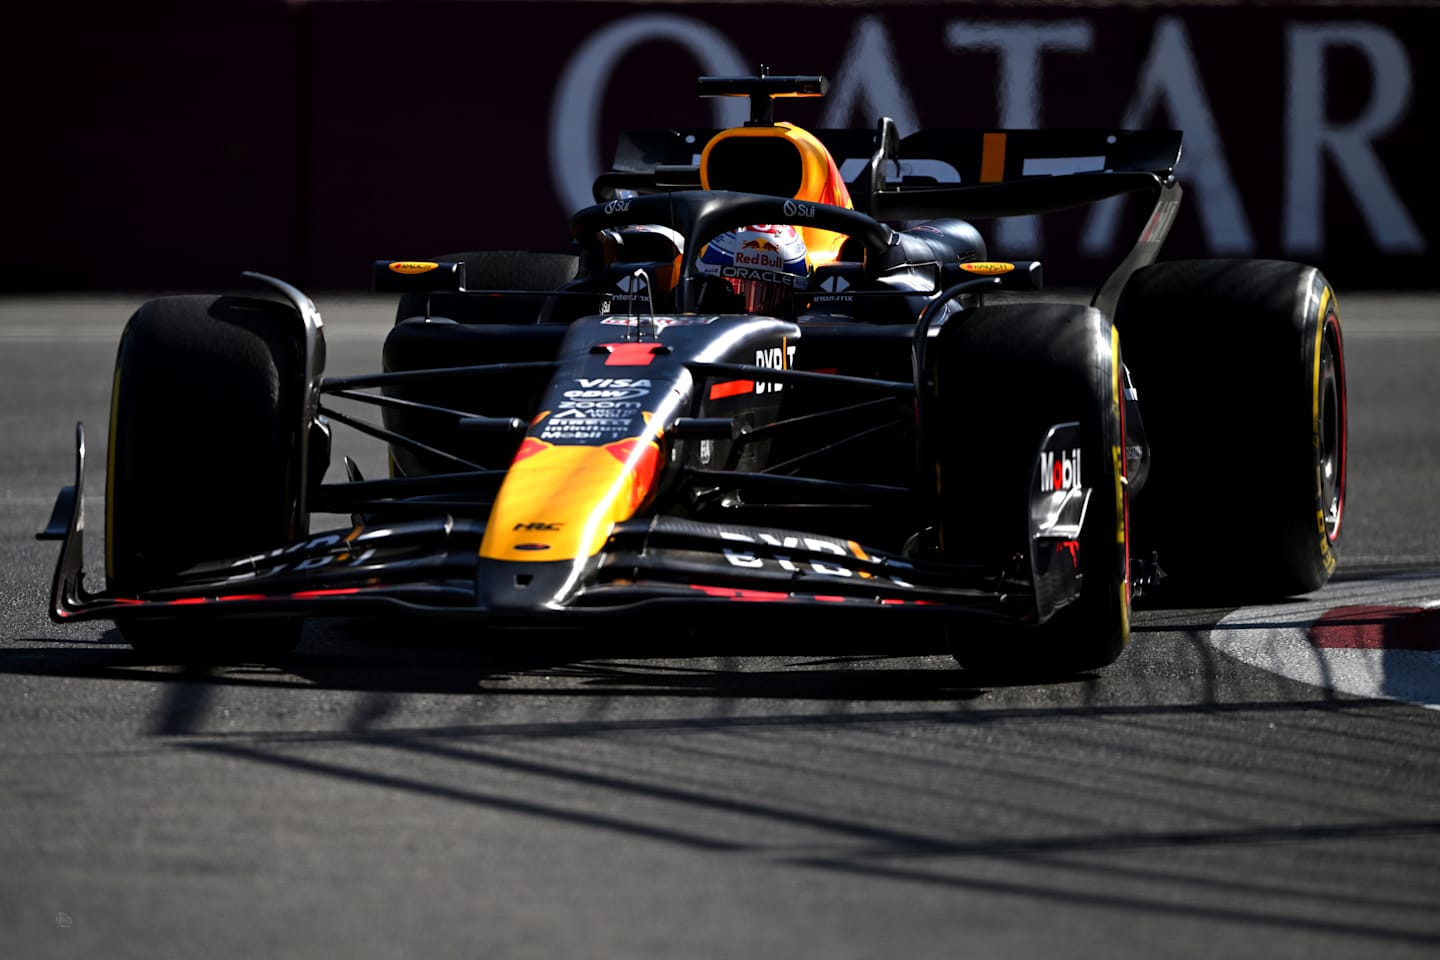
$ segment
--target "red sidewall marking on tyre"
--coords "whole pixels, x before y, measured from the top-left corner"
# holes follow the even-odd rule
[[[1318,593],[1286,605],[1242,608],[1223,618],[1210,633],[1211,645],[1232,658],[1293,680],[1355,696],[1392,699],[1440,710],[1440,576],[1429,575],[1333,584]]]

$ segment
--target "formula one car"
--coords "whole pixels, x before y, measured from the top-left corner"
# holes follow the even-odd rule
[[[1346,483],[1345,375],[1336,297],[1315,267],[1276,261],[1153,262],[1180,205],[1178,131],[923,131],[900,139],[888,118],[872,130],[808,130],[772,120],[776,98],[824,95],[823,76],[701,77],[700,95],[749,97],[752,119],[738,129],[637,131],[622,137],[614,167],[594,183],[595,204],[573,214],[571,253],[475,252],[375,263],[375,289],[400,295],[380,373],[327,377],[321,320],[309,298],[285,282],[250,273],[272,296],[172,296],[145,302],[127,323],[116,361],[106,484],[105,589],[90,593],[82,573],[84,434],[79,428],[76,474],[41,536],[63,541],[50,611],[57,622],[110,618],[137,649],[187,658],[272,656],[294,645],[305,616],[389,613],[471,619],[482,625],[581,627],[609,618],[861,620],[891,631],[936,630],[963,667],[1040,672],[1104,667],[1128,644],[1132,599],[1160,579],[1214,601],[1315,591],[1334,571]],[[975,221],[1061,210],[1130,192],[1150,200],[1136,246],[1085,304],[1041,294],[1041,264],[994,257]],[[348,457],[343,479],[328,480],[332,421],[349,425],[388,444],[390,476],[366,479]],[[312,530],[324,513],[350,520]]]

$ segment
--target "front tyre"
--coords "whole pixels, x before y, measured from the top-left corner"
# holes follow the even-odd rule
[[[292,307],[272,301],[224,296],[176,296],[144,303],[129,320],[118,347],[112,396],[106,494],[106,575],[109,592],[132,597],[173,583],[179,572],[199,562],[266,551],[303,535],[307,520],[300,513],[300,434],[305,391],[303,347]],[[288,651],[300,640],[300,620],[197,620],[189,617],[175,620],[120,620],[121,635],[138,651],[183,661],[272,657]]]
[[[1061,424],[1078,424],[1074,451],[1088,496],[1077,540],[1043,547],[1069,552],[1079,573],[1079,595],[1042,623],[1022,625],[957,622],[948,631],[951,652],[965,668],[1035,677],[1100,668],[1116,660],[1130,641],[1130,589],[1121,366],[1118,338],[1108,319],[1098,310],[1069,304],[1014,304],[981,308],[951,317],[931,343],[933,394],[927,411],[926,444],[935,469],[942,548],[946,561],[1014,568],[1042,546],[1032,543],[1032,499],[1041,481],[1036,458],[1051,429]]]

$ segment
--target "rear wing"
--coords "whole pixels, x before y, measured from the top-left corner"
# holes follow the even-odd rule
[[[1173,174],[1182,152],[1180,130],[928,130],[900,138],[891,119],[882,117],[875,130],[825,129],[808,131],[828,150],[857,210],[881,221],[921,220],[945,217],[978,220],[1048,213],[1089,205],[1114,196],[1138,192],[1147,194],[1151,210],[1134,245],[1095,293],[1090,303],[1112,315],[1126,280],[1133,272],[1155,260],[1174,220],[1184,192]],[[721,131],[712,129],[631,130],[619,138],[613,170],[599,176],[592,187],[596,201],[701,187],[700,159],[705,147]]]
[[[810,131],[830,152],[858,210],[886,220],[949,216],[978,219],[1045,213],[1093,203],[1104,198],[1137,191],[1156,193],[1172,176],[1182,151],[1180,130],[926,130],[901,138],[887,117],[874,130],[824,129]],[[621,196],[700,188],[699,159],[704,146],[721,130],[711,129],[628,130],[619,138],[613,169],[597,178],[593,190],[598,203]]]

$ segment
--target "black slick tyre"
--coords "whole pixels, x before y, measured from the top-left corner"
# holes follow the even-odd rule
[[[299,513],[300,433],[305,390],[299,321],[288,304],[220,295],[163,297],[143,304],[130,319],[119,343],[112,396],[106,493],[106,570],[108,590],[120,596],[139,596],[172,583],[177,574],[196,563],[268,550],[303,535],[306,521]],[[140,652],[185,662],[277,657],[295,646],[300,636],[300,620],[211,619],[188,616],[181,619],[121,619],[123,637]]]
[[[1116,315],[1150,446],[1150,473],[1134,507],[1137,549],[1156,553],[1168,590],[1190,599],[1222,602],[1273,599],[1316,590],[1327,582],[1337,565],[1346,487],[1347,414],[1343,348],[1336,297],[1322,273],[1314,267],[1284,261],[1218,260],[1165,262],[1137,271],[1122,293]]]
[[[1037,453],[1056,424],[1078,423],[1078,447],[1088,499],[1075,548],[1080,579],[1079,598],[1059,608],[1043,623],[1014,625],[961,618],[947,628],[948,643],[956,660],[967,669],[1023,678],[1041,678],[1103,667],[1118,659],[1129,641],[1130,594],[1120,357],[1113,326],[1100,311],[1070,304],[1015,304],[984,307],[951,318],[931,342],[933,394],[927,407],[926,445],[935,469],[942,552],[947,561],[1002,569],[1022,562],[1030,548],[1032,487],[1044,481],[1037,472]]]

